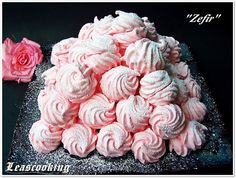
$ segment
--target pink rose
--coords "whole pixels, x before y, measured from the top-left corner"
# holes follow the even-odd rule
[[[2,63],[3,71],[3,80],[14,80],[18,82],[18,83],[23,82],[30,82],[37,64],[39,64],[42,62],[43,56],[42,52],[38,43],[32,41],[25,38],[20,42],[16,43],[15,43],[10,39],[8,38],[4,40],[3,47],[3,59]]]

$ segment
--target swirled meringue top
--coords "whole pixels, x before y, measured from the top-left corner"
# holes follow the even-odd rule
[[[163,39],[167,42],[168,46],[169,49],[170,47],[170,53],[168,57],[168,58],[171,63],[175,63],[180,62],[181,52],[181,48],[179,46],[179,42],[172,37],[164,36],[163,35]]]
[[[42,90],[39,95],[38,98],[38,102],[39,108],[41,112],[41,119],[45,122],[54,126],[65,128],[66,127],[74,120],[77,115],[78,111],[78,105],[72,103],[68,100],[62,96],[56,91],[52,89],[47,89]]]
[[[191,75],[190,72],[190,70],[188,66],[185,62],[178,62],[180,63],[176,63],[174,64],[175,68],[175,73],[176,71],[175,75],[176,77],[183,80],[187,78],[187,77]]]
[[[191,120],[201,121],[203,120],[207,110],[206,106],[201,102],[200,103],[199,98],[193,97],[195,98],[190,98],[185,102],[181,104],[181,107],[185,115],[186,119]]]
[[[86,23],[80,30],[79,34],[78,35],[78,39],[81,40],[87,40],[92,39],[94,28],[94,24],[92,23]]]
[[[152,104],[156,106],[160,105],[164,105],[169,103],[173,101],[176,97],[178,93],[178,90],[175,82],[169,77],[168,73],[164,70],[160,70],[153,72],[146,75],[140,80],[140,84],[141,86],[139,92],[142,97],[146,99]]]
[[[152,41],[146,38],[142,38],[144,39],[139,40],[134,43],[129,45],[125,52],[125,54],[123,58],[126,62],[126,63],[129,67],[130,68],[136,70],[141,74],[146,74],[157,70],[164,69],[165,65],[165,62],[161,52],[160,51],[158,47],[158,43]]]
[[[98,138],[96,148],[98,152],[106,157],[117,157],[122,156],[131,149],[132,142],[132,138],[129,132],[127,132],[123,126],[119,123],[117,122],[113,122],[113,123],[102,128],[101,129],[98,134]]]
[[[138,159],[141,163],[145,164],[146,163],[150,163],[157,162],[161,156],[162,157],[165,154],[166,150],[165,141],[160,137],[155,135],[153,131],[149,128],[144,131],[136,133],[134,136],[134,140],[132,146],[132,150],[136,159]]]
[[[54,66],[50,68],[42,73],[42,75],[41,75],[45,82],[44,82],[46,86],[50,86],[54,87],[56,83],[56,76],[59,69],[59,68],[58,66]]]
[[[71,38],[66,39],[62,40],[53,46],[51,54],[51,63],[57,66],[58,66],[68,63],[68,60],[69,50],[71,47],[78,39],[76,38],[71,37]]]
[[[48,153],[56,149],[60,145],[61,137],[63,131],[61,128],[53,127],[50,125],[45,124],[42,120],[38,120],[40,121],[36,121],[32,126],[29,133],[29,138],[30,142],[35,150],[40,153]]]
[[[185,83],[189,93],[190,98],[191,97],[195,97],[201,99],[201,87],[197,84],[196,80],[195,80],[190,76],[188,77],[184,80],[184,84]]]
[[[170,139],[169,146],[170,151],[174,150],[177,154],[182,156],[184,157],[192,151],[195,151],[196,149],[200,149],[201,147],[205,142],[205,136],[204,131],[208,130],[207,129],[204,125],[201,124],[196,121],[188,121],[185,128],[181,133],[181,134],[176,137],[177,138]]]
[[[145,101],[142,97],[137,95],[137,96],[132,95],[127,99],[121,100],[117,103],[116,110],[117,121],[123,125],[125,129],[129,132],[135,132],[144,130],[148,125],[148,121],[150,117],[152,109],[148,102]]]
[[[107,72],[102,75],[102,78],[100,82],[102,91],[108,98],[112,100],[116,100],[116,101],[123,98],[127,98],[128,96],[133,95],[135,94],[139,84],[139,80],[138,79],[139,73],[126,67],[122,66],[118,66],[118,67],[113,68]]]
[[[156,42],[158,41],[158,36],[155,26],[155,24],[150,22],[148,18],[149,17],[142,17],[142,18],[144,22],[145,27],[146,25],[147,31],[147,35],[146,37],[153,41],[157,41]]]
[[[176,77],[172,78],[173,82],[174,80],[177,85],[178,91],[178,92],[175,102],[178,104],[182,104],[182,103],[187,101],[189,93],[185,83],[184,80],[182,80]]]
[[[84,41],[73,46],[73,47],[70,51],[69,55],[70,63],[74,63],[74,62],[78,63],[82,63],[82,62],[89,67],[97,74],[101,74],[107,71],[113,67],[116,67],[120,62],[120,56],[118,48],[114,39],[112,36],[108,35],[101,35],[95,37],[91,40]]]
[[[118,15],[119,16],[115,18],[112,23],[113,35],[114,39],[115,37],[119,43],[121,48],[127,48],[129,45],[130,44],[144,37],[146,37],[147,31],[147,30],[144,23],[142,18],[140,18],[137,14],[133,13],[129,13],[118,10],[114,13]]]
[[[97,138],[97,133],[89,127],[81,124],[74,124],[74,125],[64,131],[62,135],[62,142],[64,146],[65,149],[69,151],[70,154],[75,155],[81,157],[85,157],[91,152],[95,149],[96,142]]]
[[[56,87],[59,92],[66,98],[72,102],[74,103],[78,103],[82,102],[92,96],[95,91],[95,90],[97,83],[96,78],[95,80],[94,75],[91,70],[91,69],[87,68],[83,65],[77,64],[67,64],[65,65],[64,65],[60,68],[56,77]]]
[[[94,35],[93,33],[94,36],[98,35],[109,34],[109,35],[114,33],[112,27],[112,23],[114,19],[115,18],[111,15],[107,15],[109,16],[105,16],[105,17],[100,19],[99,21],[97,17],[97,15],[94,19],[94,33],[93,31]]]
[[[86,101],[80,104],[79,117],[83,122],[86,125],[90,127],[95,129],[99,129],[111,123],[116,119],[115,116],[115,102],[110,102],[105,95],[99,93],[95,95],[94,95],[89,99]]]
[[[150,125],[151,125],[152,129],[156,134],[164,139],[168,139],[176,137],[184,128],[185,124],[185,117],[182,111],[178,105],[172,104],[168,104],[170,105],[159,106],[155,108],[153,112],[149,121]]]

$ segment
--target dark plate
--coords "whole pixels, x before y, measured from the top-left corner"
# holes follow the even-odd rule
[[[206,133],[206,143],[201,149],[191,153],[191,154],[186,157],[182,157],[168,151],[165,155],[159,162],[145,165],[134,159],[133,154],[129,151],[125,156],[118,158],[106,158],[98,154],[97,151],[92,152],[88,157],[84,158],[73,157],[61,146],[54,152],[47,154],[40,154],[33,150],[28,138],[28,134],[32,124],[40,118],[40,113],[38,109],[37,98],[39,92],[43,87],[43,80],[41,77],[42,72],[51,67],[50,58],[50,54],[51,46],[46,46],[43,48],[45,56],[43,63],[37,67],[35,80],[30,82],[18,117],[8,160],[5,170],[8,174],[69,174],[73,175],[86,174],[90,175],[99,174],[173,174],[185,171],[195,171],[195,173],[202,168],[207,169],[217,168],[232,165],[232,155],[231,146],[224,134],[225,133],[223,121],[216,104],[208,88],[204,79],[197,69],[196,61],[194,61],[187,45],[181,43],[182,52],[183,54],[182,59],[188,63],[192,74],[202,89],[202,102],[206,104],[208,111],[203,123],[209,129]],[[54,165],[55,171],[27,171],[27,165],[46,165],[44,166]],[[61,167],[62,172],[57,166],[55,169],[55,165],[70,165],[68,173],[62,171],[67,167]],[[7,170],[7,166],[11,161],[13,164],[11,171]],[[19,165],[18,170],[22,167],[22,171],[14,171],[15,165]]]

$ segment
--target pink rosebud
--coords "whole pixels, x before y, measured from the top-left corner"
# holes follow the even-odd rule
[[[4,40],[3,47],[3,59],[2,63],[3,69],[3,80],[14,80],[18,82],[18,83],[23,82],[30,82],[32,78],[36,65],[41,63],[43,58],[43,55],[39,44],[30,40],[26,38],[23,38],[22,42],[15,43],[10,39],[8,38]]]

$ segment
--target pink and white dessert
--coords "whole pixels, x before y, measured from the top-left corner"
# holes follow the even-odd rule
[[[206,106],[200,101],[201,95],[201,88],[192,77],[188,65],[181,61],[181,49],[178,41],[171,37],[158,34],[154,24],[146,17],[141,18],[136,14],[118,10],[115,17],[108,15],[102,18],[95,17],[93,23],[86,23],[80,30],[77,38],[72,37],[61,41],[53,46],[51,57],[51,63],[56,65],[42,73],[45,86],[38,96],[38,106],[41,113],[40,121],[34,123],[30,131],[29,138],[34,149],[39,152],[46,153],[55,150],[62,141],[64,147],[70,154],[85,158],[95,149],[102,155],[106,157],[119,157],[124,155],[131,149],[135,158],[143,164],[157,162],[166,152],[166,140],[169,140],[169,151],[175,150],[178,155],[185,156],[192,151],[200,148],[205,141],[204,131],[206,127],[195,121],[202,121],[206,113]]]
[[[191,120],[195,120],[201,122],[203,120],[207,110],[206,106],[201,102],[200,103],[199,98],[190,98],[184,103],[182,103],[181,107],[185,115],[186,119]]]
[[[196,80],[195,80],[190,76],[188,77],[184,80],[184,81],[189,92],[189,96],[194,98],[195,97],[201,99],[201,87],[197,84]]]
[[[80,30],[78,36],[78,38],[80,41],[92,39],[94,27],[94,24],[92,23],[86,23]]]
[[[110,102],[106,96],[100,93],[93,95],[91,98],[86,101],[80,104],[79,117],[85,125],[95,129],[99,129],[107,125],[112,123],[116,118],[115,115],[115,102]]]
[[[81,124],[74,124],[69,128],[65,130],[64,131],[62,135],[62,142],[64,146],[65,149],[69,151],[70,154],[81,157],[85,157],[91,152],[95,149],[96,142],[97,138],[97,133],[89,127]]]
[[[124,99],[119,101],[117,104],[116,109],[116,113],[117,121],[123,125],[125,129],[129,132],[136,132],[144,130],[148,125],[148,121],[150,117],[152,109],[152,108],[147,101],[145,101],[142,97],[137,95],[138,96],[131,95],[128,99]]]
[[[149,21],[148,17],[142,17],[143,21],[144,21],[144,25],[145,25],[147,30],[147,34],[146,37],[153,41],[158,41],[158,36],[155,26],[155,24]]]
[[[66,39],[65,39],[59,42],[53,46],[51,54],[51,63],[57,66],[60,66],[69,62],[68,61],[69,50],[74,43],[79,39],[75,38],[71,38],[73,37]]]
[[[155,105],[155,106],[168,104],[174,101],[178,93],[178,91],[176,83],[169,77],[168,73],[164,70],[159,70],[154,72],[153,72],[146,75],[140,80],[140,84],[141,86],[139,92],[140,95],[144,98],[148,100],[151,104]]]
[[[137,71],[141,74],[145,74],[158,70],[164,69],[165,65],[165,62],[161,52],[159,49],[158,43],[157,43],[146,38],[144,38],[139,40],[134,43],[129,45],[125,52],[125,55],[123,56],[123,60],[125,60],[127,65],[132,69]]]
[[[168,139],[173,138],[179,135],[184,128],[185,126],[185,117],[182,111],[178,105],[173,104],[169,104],[169,105],[158,106],[154,109],[150,119],[149,122],[151,126],[153,131],[159,136],[164,139]]]
[[[130,95],[134,95],[135,94],[139,84],[139,81],[138,76],[141,75],[137,72],[133,70],[123,66],[119,66],[119,67],[112,68],[112,69],[102,75],[102,80],[101,78],[100,84],[102,91],[109,99],[117,101],[118,100],[129,97]]]
[[[69,53],[69,62],[72,63],[83,63],[94,71],[94,73],[98,74],[102,74],[112,68],[117,66],[120,62],[120,56],[116,42],[112,36],[108,35],[99,35],[101,36],[97,36],[90,40],[84,41],[78,41],[71,49]]]
[[[207,129],[204,125],[201,124],[196,121],[188,121],[184,130],[176,137],[172,139],[170,139],[169,146],[170,151],[174,150],[177,154],[184,157],[188,155],[191,151],[195,151],[196,149],[200,149],[201,147],[205,142],[205,136],[204,131],[208,130]]]
[[[129,13],[118,10],[114,13],[119,16],[115,18],[112,23],[113,36],[119,43],[120,48],[123,49],[127,48],[130,44],[142,38],[146,37],[147,31],[146,27],[142,18],[140,18],[137,14],[133,13]]]
[[[63,130],[63,129],[46,124],[41,120],[37,121],[32,125],[32,126],[29,132],[29,138],[30,142],[34,149],[35,150],[40,153],[48,153],[57,149],[61,142],[61,138]]]
[[[64,64],[59,70],[56,77],[56,89],[66,98],[70,101],[74,103],[80,103],[91,97],[95,91],[95,90],[97,83],[96,78],[95,80],[94,75],[90,68],[85,67],[84,65],[76,64]]]
[[[42,89],[38,97],[38,101],[39,109],[41,113],[41,119],[45,122],[54,126],[60,127],[64,128],[68,126],[69,123],[73,123],[75,118],[77,117],[78,107],[78,105],[71,102],[62,96],[56,91],[52,89],[47,89],[47,88],[43,90]]]
[[[42,73],[42,75],[41,75],[45,82],[44,82],[46,87],[50,87],[55,88],[56,80],[56,76],[59,69],[59,67],[55,66],[52,67]]]
[[[132,142],[133,141],[130,133],[126,131],[124,127],[120,123],[116,122],[113,122],[113,123],[102,128],[101,129],[98,134],[98,138],[96,148],[98,152],[106,157],[117,157],[122,156],[128,152],[131,148]]]
[[[150,128],[149,128],[144,131],[139,132],[134,135],[134,140],[132,146],[132,151],[134,154],[135,159],[137,159],[142,163],[144,164],[149,163],[153,163],[159,161],[160,158],[165,154],[166,150],[165,141],[160,137],[156,135],[155,134]]]

